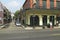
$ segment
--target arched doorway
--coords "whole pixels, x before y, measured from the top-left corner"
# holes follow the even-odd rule
[[[43,21],[43,26],[47,26],[47,15],[43,15],[43,19],[42,17]]]
[[[39,26],[39,17],[36,15],[32,15],[30,18],[30,25],[33,26]]]

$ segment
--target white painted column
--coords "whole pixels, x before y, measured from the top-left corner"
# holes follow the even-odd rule
[[[56,15],[54,16],[55,20],[54,23],[55,21],[55,26],[56,24]]]
[[[50,23],[49,18],[50,16],[48,14],[47,19],[47,23],[49,24]]]
[[[27,25],[28,24],[27,21],[28,23],[27,19],[28,20],[27,16],[25,20]]]
[[[27,21],[28,19],[27,24],[30,25],[30,15],[26,17],[28,17]]]
[[[39,17],[39,25],[43,25],[42,18],[41,14]]]

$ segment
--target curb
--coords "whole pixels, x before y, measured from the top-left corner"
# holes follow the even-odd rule
[[[60,27],[54,27],[54,29],[56,29],[60,28]]]
[[[0,26],[0,29],[5,28],[5,27],[8,23],[7,24]]]
[[[27,27],[23,29],[27,30],[32,30],[34,28],[32,27]]]
[[[27,27],[23,29],[28,30],[36,29],[39,30],[40,29],[44,29],[41,27],[34,27],[36,28],[31,27]],[[53,27],[55,28],[51,28],[54,29],[59,29],[60,27]],[[44,28],[47,29],[51,29],[49,28]]]
[[[34,27],[36,28],[31,27],[27,27],[23,29],[28,30],[30,30],[37,29],[35,30],[39,29],[37,30],[42,29],[44,28],[40,27]]]
[[[35,30],[43,29],[42,27],[34,27],[36,28],[30,27],[21,27],[19,28],[15,28],[17,29],[21,29],[30,30],[37,29]],[[0,26],[0,29],[6,28],[4,27],[8,24],[4,24],[6,25]],[[53,29],[59,29],[60,27],[60,26],[58,27],[51,28]],[[48,28],[46,27],[45,29],[51,29],[49,28]]]
[[[44,29],[41,27],[35,27],[35,29]]]

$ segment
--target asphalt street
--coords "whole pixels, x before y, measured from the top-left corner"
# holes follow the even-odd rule
[[[39,29],[35,30],[37,29],[27,30],[15,27],[14,23],[13,22],[9,25],[8,26],[10,27],[0,30],[0,40],[60,40],[60,29],[51,29],[53,30],[47,29],[41,29],[37,30]]]
[[[35,30],[19,30],[7,31],[2,31],[4,32],[0,31],[0,40],[60,40],[60,29],[52,29],[54,30],[45,29],[37,30],[33,29]]]

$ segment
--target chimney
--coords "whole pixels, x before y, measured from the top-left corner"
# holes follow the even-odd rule
[[[30,0],[30,8],[34,7],[33,6],[33,0]]]
[[[54,9],[56,9],[56,0],[54,0]]]
[[[39,5],[41,9],[43,6],[43,0],[39,0]]]
[[[47,0],[46,5],[47,9],[50,9],[50,0]]]

